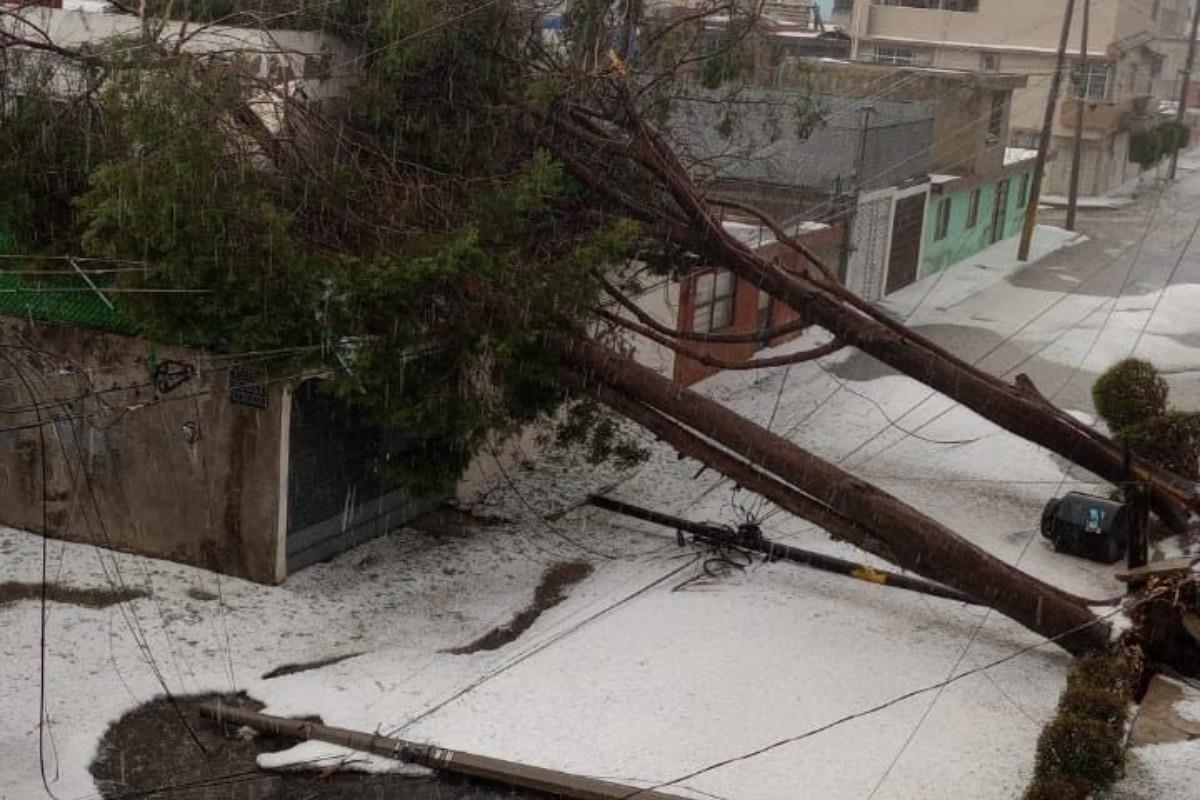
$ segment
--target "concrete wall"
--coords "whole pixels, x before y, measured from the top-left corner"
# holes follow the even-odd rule
[[[0,456],[0,524],[36,531],[42,529],[42,458],[46,468],[47,528],[52,537],[97,544],[190,564],[262,582],[282,580],[278,570],[282,387],[268,384],[266,409],[234,404],[229,399],[229,370],[204,371],[168,393],[157,392],[149,376],[152,362],[174,359],[204,368],[204,357],[194,351],[161,347],[155,353],[141,340],[65,326],[0,317]],[[29,381],[40,405],[61,401],[41,413],[58,421],[41,427],[20,375]]]
[[[1002,135],[998,141],[988,135],[992,97],[1001,92],[1005,99],[1001,130],[1008,131],[1012,91],[1024,88],[1029,80],[1023,75],[976,73],[973,67],[961,70],[913,68],[871,63],[793,61],[778,73],[777,82],[807,86],[816,91],[852,98],[881,98],[891,101],[930,103],[933,113],[933,141],[929,167],[932,172],[997,174],[1001,168],[1005,141]]]
[[[1005,239],[1019,233],[1027,206],[1020,203],[1020,186],[1023,176],[1031,176],[1033,163],[1029,161],[999,178],[991,178],[980,181],[960,181],[935,187],[926,208],[923,255],[919,277],[924,277],[942,270],[991,246],[993,222],[996,211],[997,186],[1005,181],[1009,182],[1004,224],[999,239]],[[949,198],[951,205],[951,213],[946,237],[940,240],[935,237],[941,200]],[[969,227],[967,223],[971,196],[976,191],[980,191],[980,202],[976,223]]]

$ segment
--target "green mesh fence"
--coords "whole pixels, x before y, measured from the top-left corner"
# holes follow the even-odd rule
[[[66,323],[119,333],[138,334],[138,327],[135,322],[109,306],[79,275],[38,275],[25,272],[4,271],[26,269],[16,263],[0,265],[0,314],[40,320]],[[93,280],[102,290],[107,281],[97,276]]]

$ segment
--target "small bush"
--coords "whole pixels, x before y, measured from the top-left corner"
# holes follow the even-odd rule
[[[1172,120],[1168,120],[1159,124],[1156,130],[1160,140],[1160,147],[1163,154],[1168,155],[1187,148],[1190,142],[1190,129],[1182,123]]]
[[[1025,800],[1081,800],[1109,787],[1122,776],[1124,765],[1124,724],[1128,713],[1129,679],[1127,663],[1121,656],[1081,658],[1075,661],[1068,676],[1067,687],[1060,698],[1057,715],[1043,731],[1038,741],[1035,777],[1025,796]]]
[[[1064,713],[1111,725],[1123,725],[1127,712],[1127,704],[1125,698],[1110,691],[1088,687],[1090,688],[1069,689],[1060,700],[1059,708]]]
[[[1144,169],[1148,168],[1158,162],[1163,155],[1161,138],[1156,129],[1144,129],[1136,132],[1131,137],[1129,149],[1129,160],[1140,165]]]
[[[1076,779],[1064,778],[1053,778],[1048,780],[1036,783],[1028,790],[1025,796],[1025,800],[1087,800],[1090,793],[1090,786],[1088,782]]]
[[[1072,714],[1061,713],[1043,730],[1038,743],[1038,761],[1035,774],[1038,779],[1078,780],[1086,781],[1096,788],[1107,788],[1121,777],[1124,761],[1124,752],[1120,727]]]
[[[1135,359],[1125,359],[1114,365],[1097,380],[1093,388],[1093,400],[1097,411],[1114,433],[1118,434],[1125,429],[1167,413],[1168,386],[1155,367],[1148,362]]]
[[[1200,413],[1193,413],[1169,411],[1163,415],[1130,426],[1121,431],[1117,438],[1141,456],[1190,480],[1200,480]]]

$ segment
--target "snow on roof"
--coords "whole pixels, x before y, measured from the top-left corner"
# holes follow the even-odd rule
[[[959,180],[961,176],[946,174],[932,174],[929,176],[931,184],[938,185],[949,183]]]
[[[735,221],[724,221],[722,224],[726,231],[743,244],[754,249],[759,249],[775,243],[776,238],[769,228],[760,224]],[[791,236],[800,236],[829,229],[829,225],[813,221],[801,221],[785,227],[785,231]]]
[[[977,42],[965,42],[894,36],[883,36],[874,35],[864,38],[870,42],[892,42],[908,44],[969,50],[1016,52],[1055,55],[1058,50],[1054,47],[1047,47]],[[1080,56],[1078,49],[1072,50],[1068,47],[1067,56]]]
[[[1018,163],[1036,158],[1037,154],[1037,150],[1024,148],[1006,147],[1003,162],[1004,166],[1010,166]]]

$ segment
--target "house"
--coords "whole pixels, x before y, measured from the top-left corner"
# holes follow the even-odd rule
[[[329,370],[279,373],[280,357],[229,357],[198,350],[157,345],[136,336],[136,327],[79,283],[68,293],[6,282],[0,285],[0,461],[0,525],[45,532],[50,536],[177,561],[263,583],[278,583],[297,570],[330,557],[425,514],[441,501],[442,496],[412,493],[377,467],[417,446],[370,425],[321,386]]]
[[[327,32],[252,28],[220,25],[189,26],[179,21],[163,21],[157,39],[164,48],[179,47],[183,52],[234,61],[264,87],[260,97],[254,99],[254,109],[273,131],[280,129],[285,101],[300,102],[321,114],[339,111],[357,76],[355,48]],[[0,17],[0,37],[41,41],[58,48],[75,49],[120,37],[135,37],[143,35],[142,21],[134,15],[36,6],[19,8]],[[15,46],[4,48],[0,69],[17,70],[52,67],[52,85],[65,95],[77,94],[90,78],[83,69],[47,50]]]
[[[280,373],[280,356],[231,356],[150,342],[104,293],[104,280],[70,272],[76,260],[61,260],[66,276],[5,270],[0,281],[0,524],[191,564],[264,583],[279,583],[289,574],[420,516],[450,492],[413,493],[381,464],[402,459],[422,444],[369,424],[321,386],[333,369],[345,368],[334,353],[326,353],[325,367]],[[191,52],[235,59],[270,90],[253,105],[266,125],[282,124],[281,101],[299,92],[319,111],[332,110],[348,92],[353,52],[324,33],[211,27],[190,36],[180,23],[167,22],[160,38]],[[42,35],[56,46],[70,48],[141,31],[135,16],[26,7],[0,21],[12,36]],[[3,50],[5,70],[53,67],[55,86],[67,96],[85,75],[68,60],[17,46]],[[0,251],[12,256],[13,239],[0,228]],[[7,266],[21,265],[25,259],[9,258]]]
[[[1065,1],[1027,0],[837,0],[833,18],[851,38],[853,58],[863,61],[1028,76],[1028,85],[1014,93],[1008,145],[1031,150],[1038,146],[1065,6]],[[1085,102],[1081,191],[1085,194],[1101,194],[1138,175],[1139,167],[1128,160],[1131,136],[1151,123],[1154,111],[1151,101],[1155,83],[1162,75],[1162,57],[1153,45],[1156,37],[1185,19],[1184,0],[1092,0],[1086,73],[1079,69],[1081,14],[1076,13],[1068,49],[1073,79],[1066,84],[1050,143],[1051,152],[1067,153],[1074,143],[1077,95]],[[1071,160],[1060,156],[1048,167],[1044,188],[1046,194],[1066,194]]]

